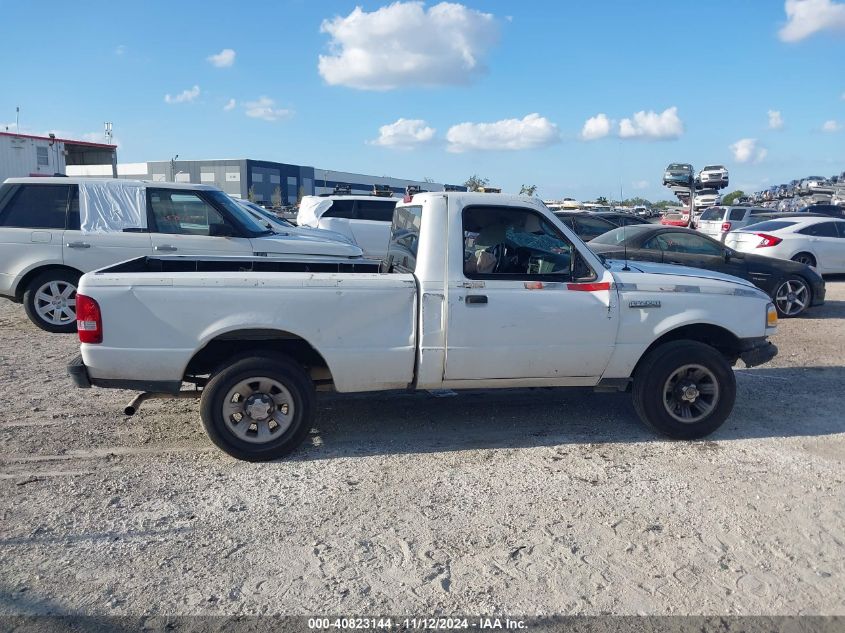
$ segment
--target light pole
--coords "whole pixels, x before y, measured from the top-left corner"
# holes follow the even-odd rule
[[[177,153],[171,160],[170,163],[171,182],[175,182],[175,176],[176,172],[175,163],[179,156]]]

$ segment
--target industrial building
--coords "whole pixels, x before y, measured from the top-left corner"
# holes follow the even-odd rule
[[[251,195],[255,201],[273,204],[294,205],[302,196],[330,193],[339,185],[347,185],[353,193],[371,193],[374,185],[385,185],[401,195],[410,184],[426,190],[443,190],[446,186],[465,191],[465,187],[383,176],[375,176],[276,162],[248,159],[221,159],[217,160],[178,160],[117,164],[117,177],[157,181],[168,181],[214,185],[234,197],[247,198]],[[74,176],[112,177],[112,171],[109,165],[76,165],[67,169],[67,175]]]
[[[34,176],[52,176],[56,174],[66,174],[68,170],[75,167],[96,166],[108,176],[117,175],[116,145],[58,138],[53,135],[47,136],[40,136],[4,131],[0,131],[0,184],[7,178]]]

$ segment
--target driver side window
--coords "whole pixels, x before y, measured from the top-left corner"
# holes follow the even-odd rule
[[[557,281],[571,281],[573,276],[573,258],[581,261],[576,250],[571,243],[537,212],[526,209],[516,209],[508,207],[476,207],[463,209],[464,275],[471,279],[539,279],[548,278]],[[583,277],[593,273],[583,264],[588,271],[587,275],[575,274]]]
[[[230,226],[225,218],[212,206],[196,194],[174,190],[158,189],[160,190],[148,190],[148,198],[157,233],[208,236],[221,234],[219,226]]]

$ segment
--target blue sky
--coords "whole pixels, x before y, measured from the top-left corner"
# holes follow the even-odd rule
[[[104,121],[113,121],[120,162],[190,158],[254,158],[381,175],[460,182],[476,172],[512,192],[523,183],[539,185],[539,196],[587,199],[600,195],[642,195],[654,200],[670,197],[659,181],[668,162],[723,163],[731,170],[732,186],[754,189],[809,175],[827,176],[845,170],[845,4],[831,0],[713,0],[707,3],[649,1],[467,2],[457,8],[361,1],[357,19],[354,2],[279,1],[245,5],[228,1],[119,3],[1,2],[5,26],[0,45],[4,87],[0,92],[0,129],[15,122],[15,106],[21,105],[21,131],[97,137]],[[588,141],[581,136],[585,121],[600,114],[607,116],[606,136]],[[780,112],[781,128],[769,127],[769,110]],[[217,63],[208,58],[226,50]]]

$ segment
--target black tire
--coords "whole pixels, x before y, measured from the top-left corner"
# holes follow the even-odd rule
[[[791,275],[778,282],[772,298],[780,318],[793,318],[801,315],[810,307],[813,296],[812,286],[800,275]]]
[[[237,459],[254,462],[274,460],[288,455],[300,445],[310,430],[313,421],[315,406],[315,393],[313,383],[302,367],[285,357],[254,356],[235,361],[212,377],[204,389],[201,397],[200,410],[203,425],[212,442],[225,452]],[[279,425],[276,431],[279,435],[262,442],[244,440],[233,430],[237,427],[242,435],[251,425],[257,427],[270,421],[255,422],[245,413],[241,415],[240,421],[235,421],[236,415],[227,417],[223,410],[230,392],[245,381],[264,377],[281,385],[289,393],[283,397],[294,409],[286,429]],[[262,398],[270,393],[257,391],[252,397]],[[238,402],[230,401],[234,407]],[[246,410],[246,405],[242,405],[241,409]],[[271,410],[276,414],[276,406]],[[247,426],[238,427],[239,423]]]
[[[76,289],[80,278],[80,274],[67,270],[57,269],[43,272],[32,279],[29,283],[23,295],[23,302],[25,311],[29,319],[40,329],[53,333],[76,333],[76,318],[75,305]],[[55,282],[59,288],[73,287],[73,291],[66,299],[70,304],[62,306],[64,312],[53,311],[53,320],[44,317],[47,304],[41,293],[44,288]]]
[[[666,343],[652,350],[639,364],[634,374],[633,389],[633,402],[635,410],[644,423],[663,435],[676,439],[695,439],[709,435],[723,424],[731,412],[735,401],[736,387],[734,374],[728,362],[717,350],[700,342],[683,340]],[[669,412],[669,405],[664,404],[664,393],[671,377],[684,367],[690,365],[704,368],[704,380],[695,386],[704,389],[705,385],[716,384],[715,395],[711,396],[703,393],[695,399],[701,403],[687,405],[687,409],[701,419],[688,422],[680,421]],[[706,414],[693,407],[702,407],[709,404],[710,409]],[[679,379],[675,389],[681,388],[683,384]]]
[[[815,267],[817,263],[815,257],[809,253],[803,252],[797,254],[793,256],[792,261]]]

